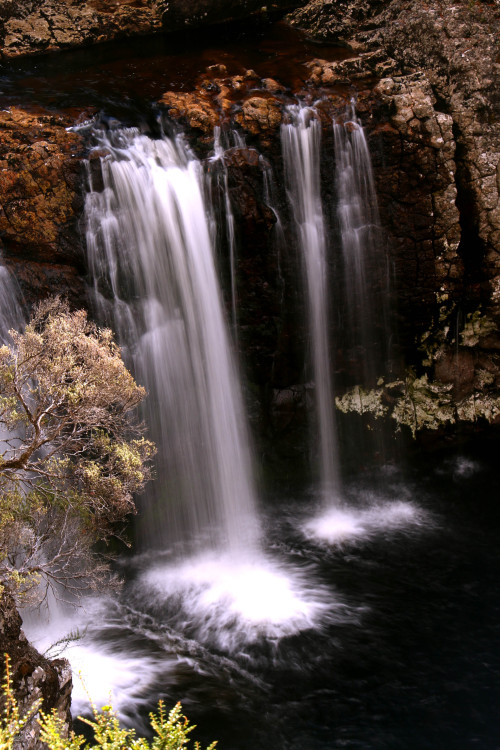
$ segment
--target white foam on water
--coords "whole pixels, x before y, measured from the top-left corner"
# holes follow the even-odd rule
[[[121,715],[133,706],[136,710],[154,679],[160,673],[160,666],[156,660],[149,659],[142,654],[132,655],[128,653],[115,653],[93,644],[87,647],[83,645],[72,647],[63,655],[71,662],[73,672],[72,715],[88,714],[91,700],[98,709],[109,703]],[[168,669],[168,663],[166,659],[161,666],[162,670]]]
[[[386,501],[364,508],[331,508],[303,524],[302,529],[304,535],[317,541],[329,544],[339,544],[351,540],[369,537],[379,532],[391,530],[398,530],[422,525],[428,521],[428,514],[410,502],[402,501]]]
[[[39,611],[37,615],[24,613],[24,629],[31,643],[42,653],[46,652],[49,657],[62,656],[70,662],[73,677],[72,706],[73,716],[91,713],[92,704],[98,709],[108,704],[124,719],[133,707],[134,712],[144,702],[150,686],[157,676],[169,669],[169,665],[175,663],[175,657],[162,656],[161,662],[143,653],[136,653],[126,648],[116,649],[93,640],[93,630],[104,632],[109,625],[106,619],[112,602],[108,599],[89,599],[84,602],[84,606],[70,610],[52,601],[48,609]]]
[[[231,652],[245,643],[252,643],[262,639],[275,640],[318,626],[326,618],[330,619],[336,612],[345,620],[345,606],[334,598],[330,590],[307,577],[303,569],[287,565],[286,569],[277,562],[263,556],[239,560],[231,556],[207,554],[176,564],[155,566],[145,572],[140,579],[141,594],[146,600],[154,596],[159,604],[167,604],[170,600],[178,602],[180,614],[200,642],[211,642]]]

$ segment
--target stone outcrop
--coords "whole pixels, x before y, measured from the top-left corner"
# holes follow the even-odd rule
[[[170,32],[242,19],[257,13],[290,9],[298,4],[292,0],[276,0],[264,8],[260,0],[21,0],[0,0],[0,54],[4,59],[96,44],[116,39],[162,32]]]
[[[62,116],[51,114],[33,114],[14,107],[0,112],[0,250],[4,260],[15,272],[28,303],[56,290],[80,302],[83,296],[83,287],[77,271],[82,268],[82,252],[77,224],[82,210],[82,177],[81,158],[83,151],[81,137],[67,130],[68,121]]]
[[[455,143],[450,115],[434,110],[435,100],[427,77],[423,74],[382,79],[374,89],[387,113],[387,122],[377,125],[371,133],[382,222],[390,237],[396,287],[398,291],[398,307],[401,321],[400,334],[410,357],[414,344],[431,324],[437,301],[460,298],[463,291],[463,262],[458,253],[461,236],[456,184]]]
[[[334,3],[329,0],[313,0],[295,13],[291,20],[321,39],[335,39],[349,44],[361,57],[356,64],[381,77],[409,77],[404,85],[411,88],[414,74],[425,77],[435,114],[449,116],[455,145],[455,174],[456,204],[460,214],[461,238],[459,250],[468,282],[482,285],[482,290],[470,288],[466,291],[478,300],[498,303],[500,276],[499,191],[500,135],[498,124],[500,109],[500,66],[498,62],[500,50],[497,31],[500,20],[500,8],[489,3],[460,1],[452,4],[439,0],[427,4],[413,3],[408,0],[348,0]],[[329,75],[342,75],[345,71],[346,63],[326,69]],[[394,109],[400,108],[400,99],[394,98]]]
[[[211,144],[215,126],[239,126],[246,134],[259,137],[262,144],[269,145],[272,139],[276,139],[283,117],[283,107],[286,97],[277,98],[282,94],[283,88],[278,82],[272,79],[261,81],[254,71],[248,69],[243,75],[229,76],[225,65],[216,65],[208,68],[205,76],[198,81],[196,90],[191,92],[166,92],[160,100],[171,118],[182,121],[185,125],[205,136],[204,141]]]
[[[293,14],[290,21],[322,40],[335,40],[349,45],[358,57],[335,63],[312,61],[310,83],[319,87],[371,75],[381,80],[376,87],[387,117],[382,116],[371,137],[383,222],[391,236],[398,288],[398,306],[408,357],[437,389],[447,388],[448,409],[453,409],[469,397],[475,401],[479,415],[483,399],[486,419],[496,419],[494,407],[500,383],[498,357],[500,313],[500,130],[497,123],[500,112],[500,50],[498,34],[500,9],[497,3],[433,0],[424,4],[401,0],[313,0]],[[466,345],[464,336],[473,319],[489,332]],[[377,157],[377,137],[383,144],[383,156]]]
[[[156,0],[89,0],[85,3],[78,0],[29,0],[25,3],[14,0],[1,0],[0,9],[3,21],[1,35],[1,53],[4,58],[11,58],[19,56],[53,51],[66,48],[98,43],[126,36],[152,33],[161,29],[161,13]]]
[[[5,666],[4,655],[8,653],[10,660],[10,672],[14,695],[19,705],[21,715],[26,715],[39,700],[45,713],[54,710],[69,729],[71,722],[70,712],[72,679],[70,664],[64,659],[49,660],[36,651],[28,642],[21,628],[22,621],[12,598],[5,592],[0,597],[0,651],[1,661],[0,672],[3,685]],[[39,728],[35,713],[25,726],[16,742],[16,750],[43,750],[47,746],[39,741]],[[0,692],[0,710],[3,714],[3,696]]]

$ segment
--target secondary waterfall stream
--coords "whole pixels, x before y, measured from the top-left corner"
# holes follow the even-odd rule
[[[377,378],[386,374],[389,360],[391,334],[389,316],[389,282],[388,261],[381,231],[377,200],[370,154],[363,128],[356,115],[354,102],[352,102],[343,121],[333,123],[336,166],[335,177],[338,204],[337,211],[344,268],[344,287],[346,298],[344,309],[343,324],[347,349],[356,360],[358,384],[366,389],[374,387]]]
[[[321,492],[326,504],[331,505],[336,503],[341,496],[338,451],[334,411],[333,383],[331,369],[329,338],[329,309],[330,305],[326,234],[322,206],[320,183],[320,160],[321,126],[312,109],[296,105],[289,108],[291,123],[282,126],[282,136],[283,152],[290,199],[295,217],[300,248],[304,262],[311,341],[317,419],[319,438]]]

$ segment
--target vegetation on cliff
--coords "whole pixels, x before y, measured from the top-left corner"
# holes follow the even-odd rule
[[[110,331],[98,329],[88,321],[85,311],[70,312],[65,303],[53,299],[40,304],[23,333],[11,331],[12,345],[0,347],[0,585],[19,595],[28,593],[39,599],[45,597],[50,587],[68,589],[75,595],[110,580],[109,567],[103,555],[96,556],[94,545],[120,533],[121,524],[135,509],[132,495],[141,489],[149,477],[153,445],[142,436],[142,428],[134,419],[134,411],[146,394],[127,371]]]
[[[92,728],[94,742],[88,744],[83,736],[67,730],[67,726],[54,710],[50,715],[40,712],[38,720],[41,729],[40,738],[49,750],[97,750],[101,747],[110,750],[181,750],[190,743],[189,735],[195,728],[182,713],[182,709],[179,703],[167,714],[161,700],[158,706],[158,713],[150,713],[150,723],[155,735],[150,743],[145,739],[135,737],[135,730],[122,727],[118,718],[111,706],[105,706],[99,711],[93,706],[94,720],[81,719]],[[23,714],[14,694],[10,670],[10,660],[6,655],[6,668],[1,702],[4,706],[3,715],[0,716],[0,750],[13,750],[16,745],[16,740],[26,725],[40,709],[40,701],[34,704],[28,712]],[[217,743],[213,742],[206,750],[214,750]],[[201,750],[199,743],[195,741],[194,750]]]

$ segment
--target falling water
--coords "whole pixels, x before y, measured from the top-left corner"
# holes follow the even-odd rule
[[[171,626],[195,639],[229,651],[238,650],[242,644],[268,637],[274,639],[316,626],[327,610],[322,584],[311,586],[308,575],[294,565],[286,566],[264,552],[255,515],[255,492],[250,463],[249,441],[236,369],[230,350],[214,262],[210,228],[213,223],[204,201],[204,178],[201,164],[190,155],[182,140],[153,140],[132,129],[98,134],[99,147],[107,149],[96,181],[89,164],[90,191],[86,204],[89,263],[100,315],[115,327],[137,378],[149,390],[145,417],[158,450],[157,477],[140,512],[148,518],[140,535],[144,553],[134,560],[135,580],[127,599],[162,622],[166,616]]]
[[[0,255],[0,343],[7,343],[9,339],[8,332],[12,329],[19,330],[25,325],[24,306],[20,290],[15,279],[4,264]]]
[[[329,504],[340,497],[337,442],[334,412],[332,379],[328,338],[329,319],[328,278],[325,225],[321,201],[320,180],[320,159],[321,127],[313,109],[294,105],[288,108],[291,123],[282,126],[282,143],[289,198],[295,218],[298,240],[304,263],[306,280],[312,355],[320,449],[320,470],[322,494]]]
[[[15,279],[4,264],[0,255],[0,345],[12,343],[9,334],[9,330],[19,330],[23,328],[26,322],[24,314],[24,305],[21,292]],[[5,449],[9,446],[5,441],[12,436],[11,432],[0,428],[0,455],[4,454]]]
[[[143,533],[147,545],[165,546],[181,541],[192,549],[231,549],[239,554],[256,547],[259,534],[255,513],[255,494],[250,462],[249,443],[235,363],[230,349],[214,261],[201,166],[189,153],[181,140],[153,140],[132,129],[99,135],[99,145],[110,153],[101,159],[103,190],[91,189],[86,204],[89,263],[101,314],[111,323],[126,346],[136,377],[149,391],[145,417],[158,450],[157,477],[150,491]]]
[[[347,345],[357,363],[357,374],[359,384],[365,387],[373,387],[375,379],[384,372],[388,358],[388,344],[390,337],[388,319],[388,281],[387,260],[382,242],[377,200],[370,154],[363,129],[356,115],[352,101],[345,122],[333,123],[336,165],[335,178],[338,202],[337,213],[339,222],[344,266],[346,298],[344,328]]]
[[[226,235],[229,252],[230,270],[231,302],[231,319],[234,337],[237,337],[237,327],[238,323],[237,316],[236,270],[236,248],[235,221],[231,203],[228,180],[228,171],[224,159],[225,149],[222,144],[220,127],[214,128],[214,152],[213,161],[217,162],[221,165],[222,190],[224,198],[225,219],[226,227]]]

